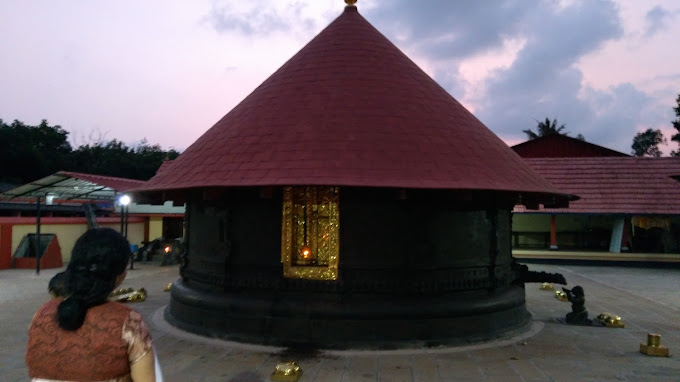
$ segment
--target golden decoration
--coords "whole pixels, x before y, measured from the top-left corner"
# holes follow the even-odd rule
[[[173,283],[169,283],[163,290],[165,292],[169,292],[171,289]]]
[[[323,280],[336,280],[338,276],[339,250],[339,191],[338,187],[316,186],[296,186],[294,187],[285,187],[283,197],[281,257],[283,268],[284,277]]]
[[[540,290],[554,290],[554,285],[551,283],[543,282],[540,288]]]
[[[647,344],[641,343],[639,349],[641,353],[651,356],[659,356],[668,357],[670,356],[669,349],[661,344],[661,336],[658,334],[648,333],[647,338]]]
[[[568,298],[565,292],[561,291],[555,291],[555,298],[559,300],[564,302],[568,302]]]
[[[275,370],[272,374],[271,379],[274,381],[285,381],[297,382],[300,378],[302,374],[302,371],[298,365],[295,362],[292,361],[280,363],[276,365]]]
[[[133,288],[123,288],[112,292],[110,295],[110,297],[126,294],[133,292]]]
[[[620,321],[622,321],[620,316],[615,315],[608,313],[601,313],[601,314],[597,316],[597,320],[605,326],[607,327],[618,328],[623,328],[626,326]]]
[[[354,4],[358,1],[356,0],[345,0],[345,3],[349,6],[354,6]]]
[[[136,291],[132,288],[125,288],[114,291],[110,294],[108,299],[109,301],[124,302],[140,302],[145,300],[147,296],[147,292],[144,287]]]

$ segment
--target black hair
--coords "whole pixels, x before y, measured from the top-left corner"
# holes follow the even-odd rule
[[[115,287],[116,278],[124,272],[131,255],[128,241],[118,232],[109,228],[88,229],[76,242],[72,251],[72,255],[66,271],[68,275],[66,288],[69,295],[59,305],[57,311],[57,318],[59,326],[66,330],[74,331],[82,326],[89,308],[106,302],[108,297]]]
[[[50,279],[48,286],[48,291],[53,298],[60,297],[68,297],[67,286],[68,279],[67,281],[68,274],[65,272],[58,273]]]

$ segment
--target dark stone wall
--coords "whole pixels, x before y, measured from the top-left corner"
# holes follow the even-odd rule
[[[335,281],[283,279],[280,259],[282,198],[281,189],[264,196],[256,189],[229,190],[208,200],[198,193],[188,202],[188,260],[181,272],[183,280],[174,287],[170,305],[166,314],[169,320],[182,328],[213,336],[264,343],[283,344],[299,341],[324,347],[398,347],[414,341],[453,343],[478,338],[496,338],[526,327],[531,319],[524,305],[524,290],[512,285],[509,204],[482,192],[474,195],[424,190],[401,193],[388,189],[342,188],[340,192],[340,252],[339,279]]]
[[[271,272],[278,270],[278,276],[271,275],[275,281],[281,275],[280,251],[282,195],[279,191],[267,198],[261,198],[257,189],[240,189],[224,192],[218,200],[201,200],[200,194],[188,202],[187,253],[188,260],[186,268],[182,271],[182,275],[186,280],[202,287],[225,288],[233,278],[233,274],[250,273],[257,275],[257,269]]]
[[[484,206],[482,202],[496,202],[484,199],[460,201],[445,193],[419,191],[401,201],[393,190],[346,188],[340,194],[340,279],[334,287],[320,287],[325,290],[346,289],[356,292],[389,291],[393,289],[401,293],[408,291],[431,292],[508,286],[511,280],[509,264],[511,259],[509,206],[502,209]],[[297,285],[304,290],[319,288],[308,284],[327,284],[327,282],[282,280],[280,258],[282,194],[279,190],[266,198],[261,197],[257,189],[228,190],[217,200],[202,200],[195,198],[188,203],[188,264],[183,273],[186,281],[226,290],[256,284],[265,289],[293,288]],[[497,250],[491,250],[495,235]]]
[[[174,325],[186,330],[216,338],[281,346],[334,349],[358,348],[363,349],[384,349],[425,347],[447,345],[463,345],[513,336],[527,330],[531,322],[531,316],[525,309],[523,288],[515,286],[493,292],[474,291],[436,297],[380,296],[319,293],[310,298],[308,294],[296,293],[277,293],[268,295],[251,291],[221,293],[197,290],[180,281],[172,287],[171,302],[164,315]]]
[[[425,288],[433,292],[447,290],[485,288],[492,286],[491,271],[496,286],[506,286],[512,281],[509,266],[511,259],[509,206],[499,209],[480,205],[479,201],[459,201],[445,194],[433,192],[430,196],[422,192],[404,200],[398,200],[390,190],[368,192],[368,199],[364,190],[349,190],[341,193],[340,214],[341,243],[340,248],[340,270],[345,284],[399,284],[412,283],[415,289]],[[492,251],[492,240],[496,240],[496,250]],[[495,217],[495,232],[491,217]]]

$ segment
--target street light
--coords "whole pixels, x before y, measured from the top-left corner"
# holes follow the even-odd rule
[[[128,206],[131,201],[131,200],[130,196],[126,195],[122,195],[119,199],[120,204],[123,206]]]
[[[128,223],[129,213],[128,206],[132,200],[129,195],[124,194],[118,200],[121,207],[120,214],[121,212],[121,233],[127,240],[128,232]],[[130,263],[130,269],[133,269],[134,263],[134,256],[131,256]]]

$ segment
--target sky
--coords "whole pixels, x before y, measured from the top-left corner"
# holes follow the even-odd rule
[[[104,1],[68,0],[0,0],[0,119],[36,124],[45,119],[66,129],[74,146],[117,138],[133,146],[144,138],[165,148],[184,150],[343,12],[343,0],[108,0]],[[679,147],[671,141],[673,112],[680,89],[680,3],[676,0],[505,0],[501,1],[399,0],[359,0],[356,5],[362,15],[510,146],[527,140],[523,129],[535,129],[538,120],[556,119],[572,137],[581,134],[589,141],[628,154],[635,132],[660,128],[670,143],[661,147],[665,155]]]

